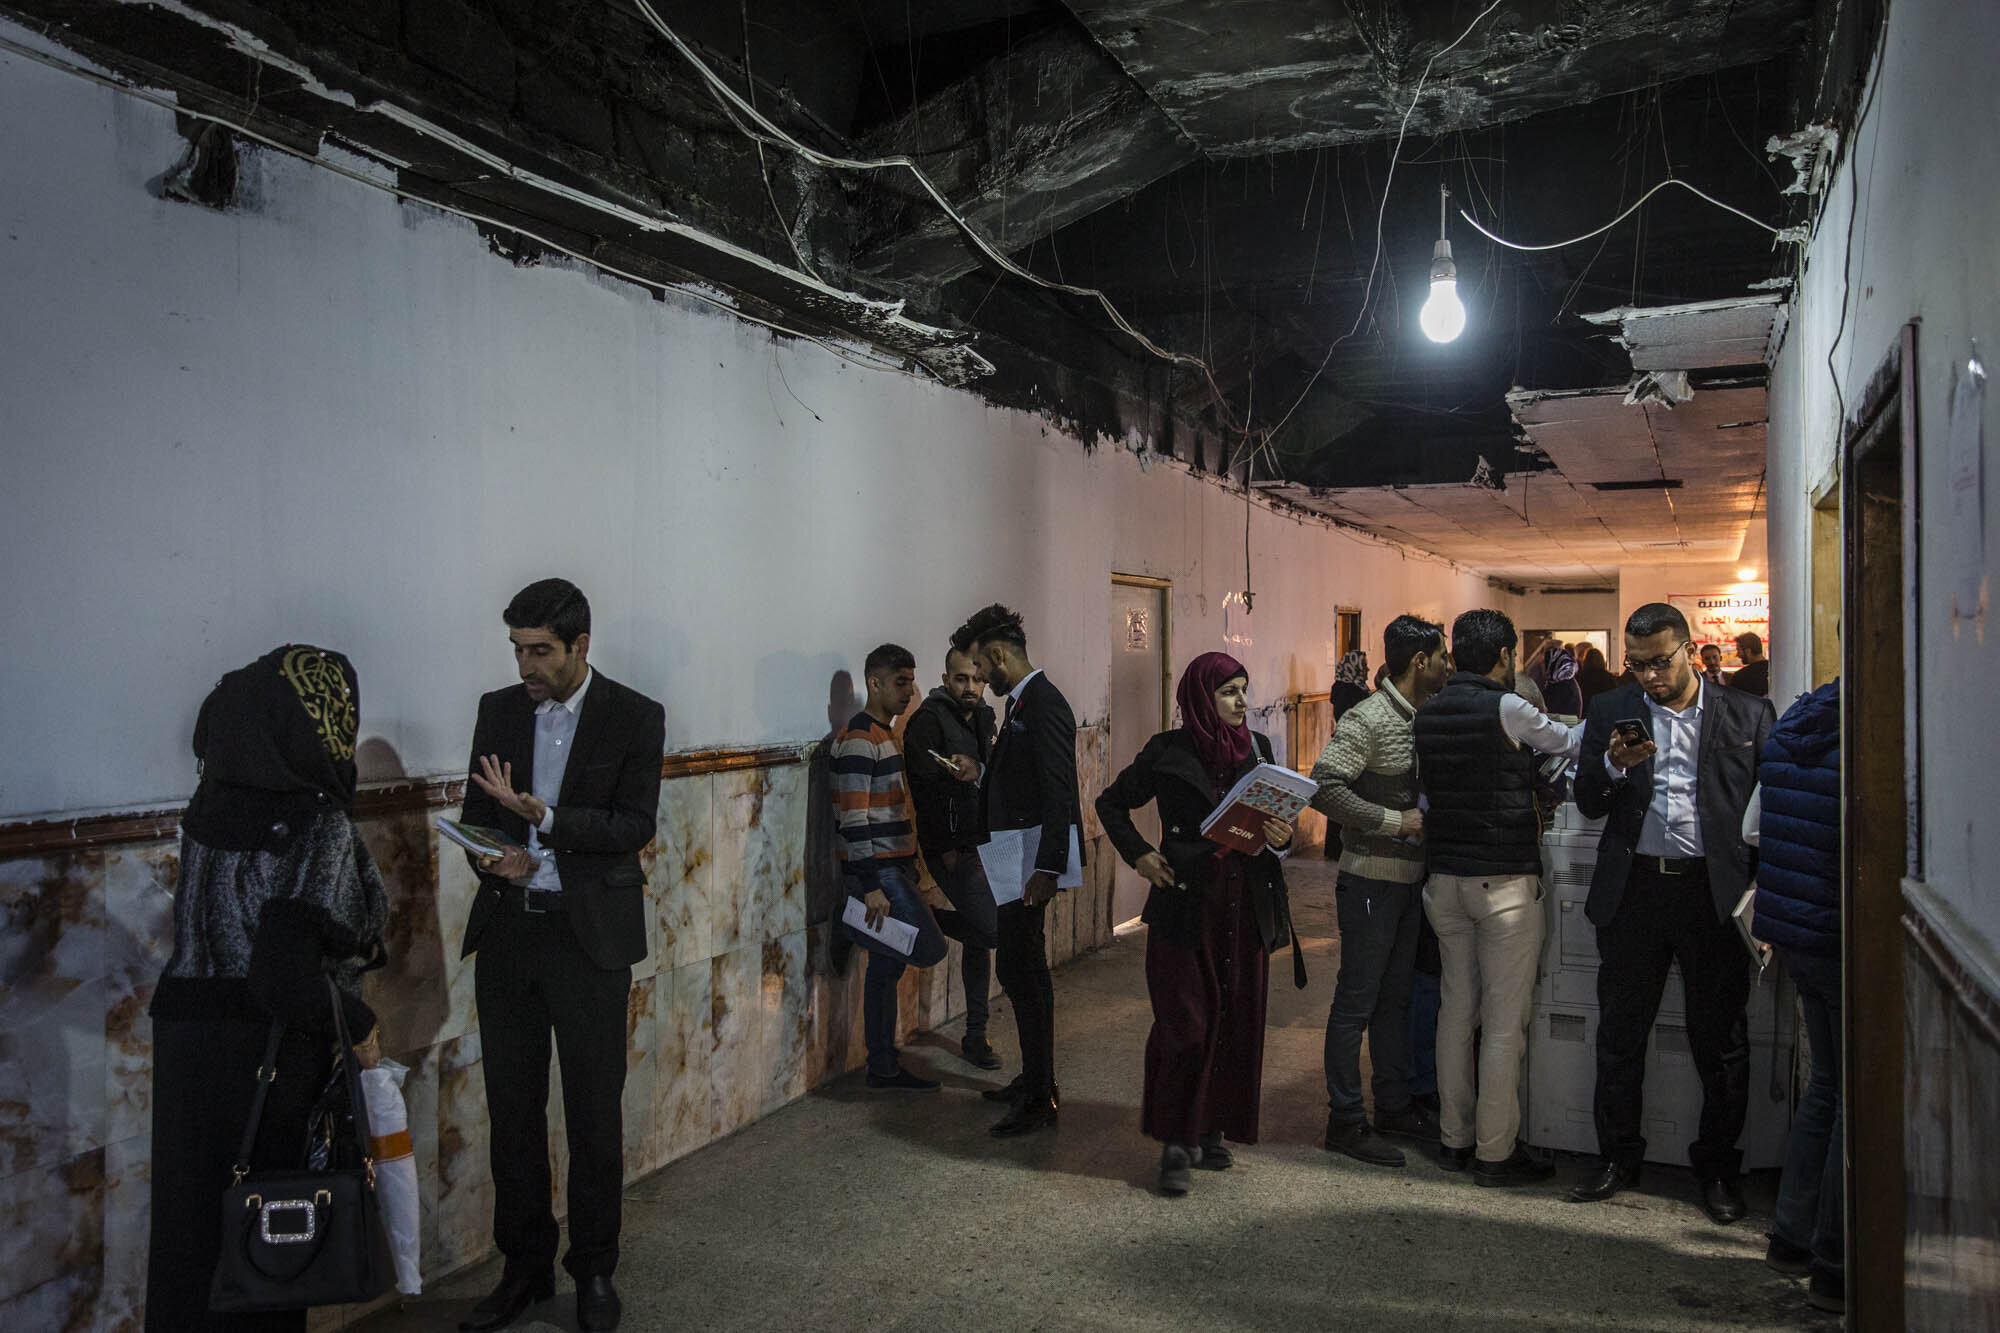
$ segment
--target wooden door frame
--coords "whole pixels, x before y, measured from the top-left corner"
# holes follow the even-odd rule
[[[1173,694],[1172,665],[1172,580],[1152,576],[1124,574],[1113,571],[1111,578],[1112,586],[1124,586],[1161,591],[1160,657],[1161,665],[1161,715],[1159,719],[1159,730],[1164,731],[1171,728]]]
[[[1844,426],[1841,444],[1842,570],[1842,756],[1843,1090],[1845,1117],[1846,1292],[1849,1326],[1875,1331],[1904,1328],[1905,1074],[1902,884],[1920,860],[1917,729],[1918,683],[1916,326],[1906,323]]]

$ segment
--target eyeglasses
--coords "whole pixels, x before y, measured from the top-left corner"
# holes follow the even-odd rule
[[[1629,656],[1625,658],[1625,667],[1636,675],[1652,674],[1664,672],[1670,669],[1682,650],[1689,646],[1689,641],[1684,641],[1668,654],[1660,657],[1649,659],[1636,659]]]

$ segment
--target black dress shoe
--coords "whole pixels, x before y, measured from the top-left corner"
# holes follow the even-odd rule
[[[989,1043],[982,1037],[969,1037],[961,1041],[961,1058],[978,1068],[986,1070],[994,1070],[1002,1067],[1002,1062]]]
[[[1554,1175],[1555,1168],[1552,1162],[1531,1152],[1518,1143],[1509,1157],[1498,1163],[1477,1159],[1472,1164],[1471,1173],[1476,1185],[1497,1187],[1533,1183],[1546,1180]]]
[[[1439,1165],[1445,1170],[1455,1172],[1465,1171],[1473,1161],[1475,1150],[1473,1146],[1455,1147],[1439,1144]]]
[[[622,1304],[610,1277],[606,1275],[595,1275],[578,1280],[576,1293],[578,1326],[587,1333],[600,1333],[616,1329],[622,1312]]]
[[[1324,1145],[1328,1150],[1341,1153],[1368,1164],[1389,1167],[1405,1166],[1405,1156],[1402,1150],[1389,1143],[1364,1120],[1353,1124],[1340,1125],[1329,1122],[1324,1136]]]
[[[1716,1177],[1700,1180],[1700,1205],[1709,1218],[1719,1225],[1728,1225],[1744,1217],[1747,1210],[1740,1184],[1737,1180]]]
[[[554,1293],[553,1274],[545,1272],[531,1277],[505,1277],[494,1291],[477,1303],[459,1323],[458,1328],[466,1333],[486,1333],[505,1328],[522,1315],[531,1305],[550,1299]]]
[[[1394,1135],[1430,1143],[1440,1142],[1441,1129],[1437,1118],[1413,1099],[1408,1105],[1398,1111],[1387,1113],[1378,1112],[1373,1122],[1375,1130],[1381,1134]]]
[[[1569,1191],[1567,1198],[1574,1202],[1594,1202],[1609,1199],[1622,1189],[1635,1186],[1639,1180],[1639,1168],[1635,1166],[1628,1167],[1607,1160]]]
[[[989,1135],[998,1138],[1018,1137],[1055,1125],[1058,1119],[1058,1105],[1054,1095],[1044,1097],[1024,1098],[1016,1102],[1007,1115],[989,1129]]]
[[[981,1094],[983,1098],[989,1101],[1003,1103],[1011,1103],[1019,1098],[1023,1085],[1023,1077],[1018,1075],[1003,1087],[986,1089]]]

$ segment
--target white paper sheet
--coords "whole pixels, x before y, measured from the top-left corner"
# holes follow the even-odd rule
[[[1022,900],[1027,880],[1034,874],[1039,851],[1040,827],[1000,831],[992,834],[988,842],[978,849],[997,906]],[[1082,858],[1077,826],[1070,825],[1067,870],[1056,879],[1058,889],[1078,889],[1082,883]]]
[[[860,933],[883,943],[897,952],[907,956],[911,953],[918,936],[917,928],[910,924],[885,915],[876,929],[867,925],[867,910],[862,900],[850,897],[843,911],[843,921]]]

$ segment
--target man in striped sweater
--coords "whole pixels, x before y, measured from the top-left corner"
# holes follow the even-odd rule
[[[912,653],[896,644],[884,644],[870,653],[865,661],[866,705],[835,737],[831,757],[831,774],[843,855],[843,880],[849,896],[863,901],[871,929],[888,917],[917,928],[916,941],[907,955],[849,926],[850,935],[870,954],[864,986],[864,1027],[867,1051],[866,1086],[872,1091],[936,1092],[940,1084],[902,1068],[896,1050],[898,982],[907,966],[931,967],[946,957],[947,943],[919,892],[915,863],[916,841],[902,753],[892,725],[909,707],[914,695],[915,665]]]
[[[1381,1137],[1386,1132],[1435,1143],[1438,1121],[1410,1093],[1408,1016],[1423,907],[1420,893],[1425,870],[1412,718],[1450,673],[1442,627],[1405,614],[1392,621],[1384,633],[1388,676],[1381,688],[1344,712],[1311,775],[1320,787],[1311,804],[1340,827],[1341,849],[1336,912],[1341,938],[1339,973],[1325,1032],[1324,1061],[1329,1110],[1324,1146],[1375,1166],[1403,1166],[1404,1152]],[[1371,1126],[1364,1105],[1359,1060],[1364,1031],[1372,1058],[1375,1119]]]

